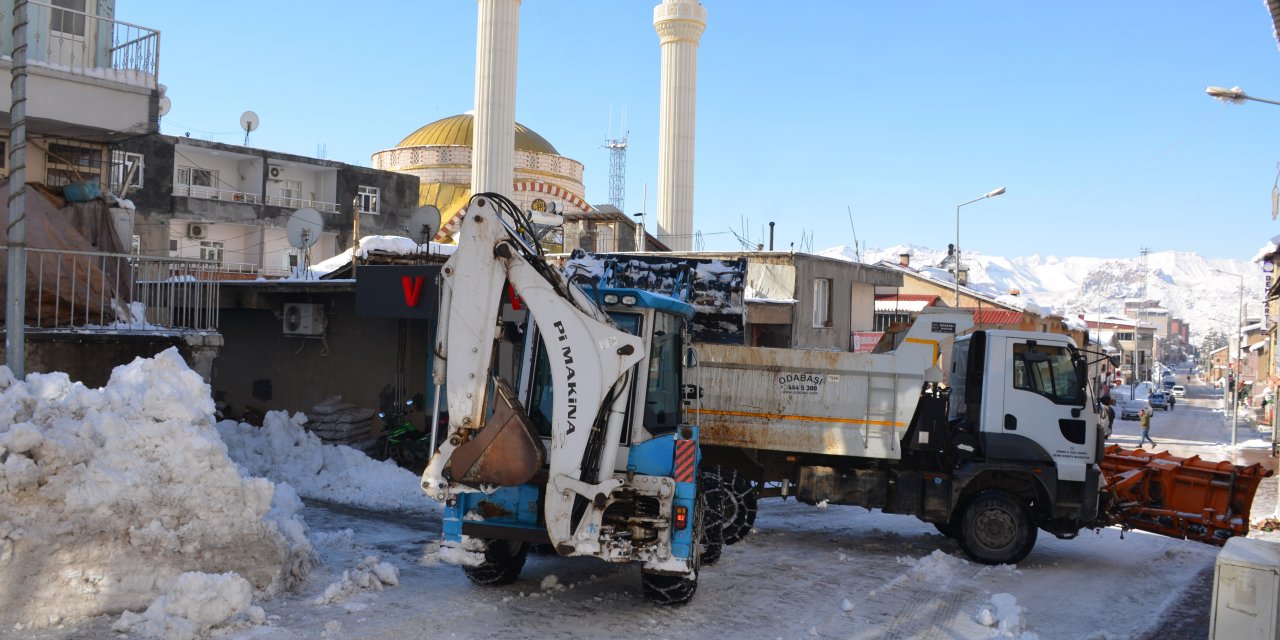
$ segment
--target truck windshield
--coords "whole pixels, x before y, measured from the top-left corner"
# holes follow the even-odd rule
[[[1013,345],[1013,388],[1029,391],[1045,397],[1057,404],[1082,406],[1086,403],[1071,352],[1066,346],[1020,343]]]

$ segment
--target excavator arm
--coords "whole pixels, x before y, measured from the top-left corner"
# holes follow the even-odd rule
[[[492,194],[479,194],[469,203],[456,252],[443,266],[435,383],[446,385],[449,416],[447,437],[424,470],[422,485],[427,494],[443,502],[460,493],[485,491],[527,483],[547,465],[547,492],[543,512],[550,541],[565,555],[598,551],[591,540],[577,534],[597,525],[607,497],[620,483],[613,474],[625,395],[626,372],[646,356],[642,340],[615,327],[599,307],[540,258],[536,245],[526,241],[519,231],[527,222],[509,200]],[[548,357],[554,392],[550,446],[547,451],[513,394],[492,372],[502,290],[508,282],[524,302],[540,331]],[[495,402],[488,402],[491,388],[499,395]]]

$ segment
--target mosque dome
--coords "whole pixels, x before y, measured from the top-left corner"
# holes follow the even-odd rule
[[[395,148],[407,148],[425,146],[459,146],[472,147],[474,136],[474,119],[471,112],[444,118],[423,126],[403,139]],[[558,151],[543,137],[523,125],[515,123],[515,150],[520,151],[558,155]]]

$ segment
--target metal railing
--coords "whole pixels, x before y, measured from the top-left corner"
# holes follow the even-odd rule
[[[270,205],[291,208],[311,207],[322,213],[338,213],[338,205],[334,203],[313,200],[300,198],[293,198],[269,195],[265,197],[265,204]]]
[[[34,64],[65,69],[78,74],[91,75],[157,89],[160,31],[42,2],[28,1],[27,6],[28,42],[28,61]],[[10,33],[2,33],[0,37],[0,50],[9,51],[12,47]]]
[[[174,184],[173,195],[213,200],[220,200],[255,204],[259,202],[259,194],[247,193],[235,190],[217,189],[219,188],[190,185]]]
[[[42,329],[89,329],[127,331],[217,330],[219,319],[219,288],[221,265],[213,261],[94,252],[28,248],[26,252],[26,315],[24,326]],[[7,249],[0,246],[0,254],[7,260]]]

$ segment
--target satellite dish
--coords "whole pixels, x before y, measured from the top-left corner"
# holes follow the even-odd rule
[[[254,130],[259,127],[259,119],[256,113],[250,110],[245,112],[241,115],[240,122],[241,127],[246,131],[244,145],[247,146],[249,142],[249,134]]]
[[[299,209],[290,214],[286,230],[290,245],[297,248],[305,249],[313,245],[319,240],[323,226],[323,221],[321,215],[317,210],[308,207]]]
[[[171,107],[171,100],[166,96],[162,95],[159,99],[159,115],[162,116],[166,115],[169,111]]]
[[[260,123],[258,115],[254,112],[250,110],[243,113],[240,118],[240,125],[248,134],[258,128]]]
[[[418,208],[411,214],[407,223],[407,229],[410,238],[421,244],[428,244],[440,229],[440,211],[433,205],[428,204]]]

